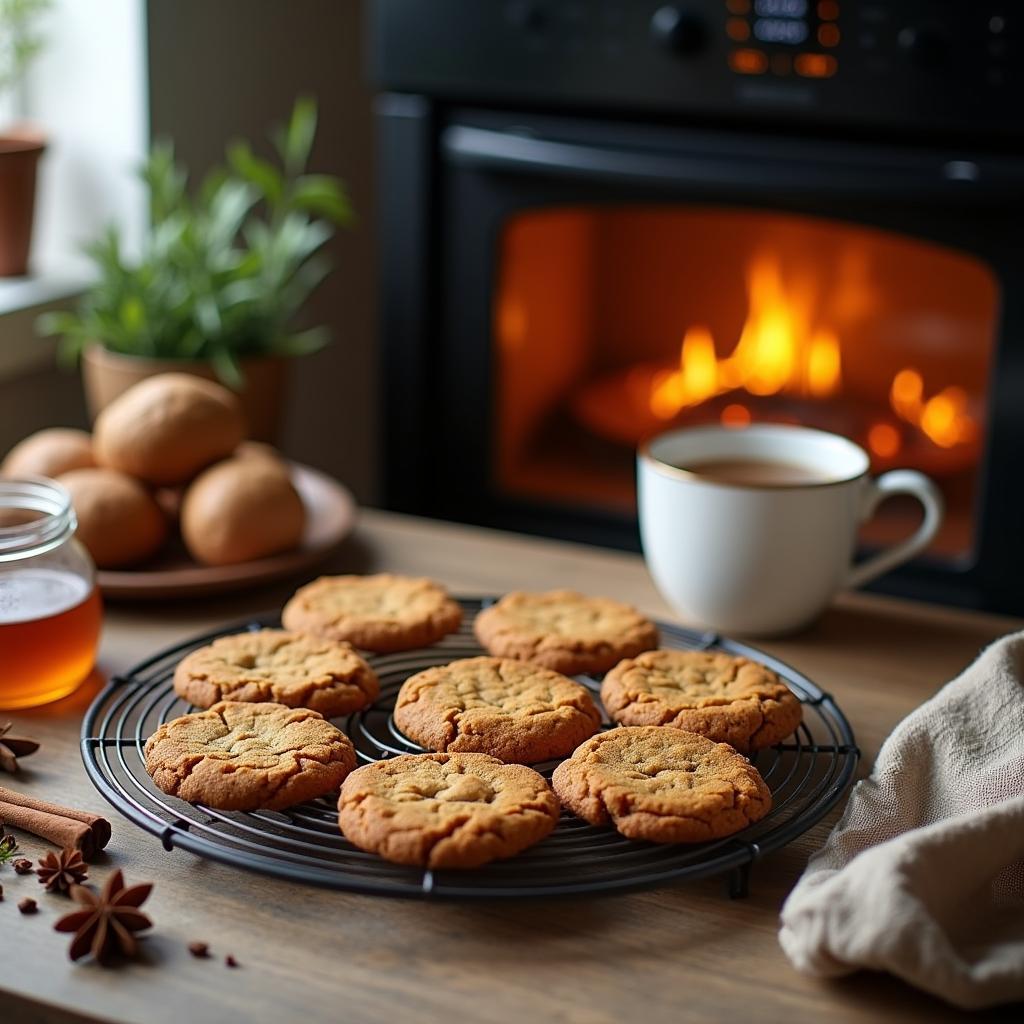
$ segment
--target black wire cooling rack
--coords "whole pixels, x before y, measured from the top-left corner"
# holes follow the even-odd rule
[[[498,898],[616,892],[727,874],[731,896],[746,896],[751,866],[759,857],[786,844],[815,824],[835,805],[853,778],[859,755],[849,723],[833,698],[787,665],[758,650],[717,636],[661,623],[661,644],[672,648],[721,650],[754,658],[775,670],[804,704],[804,721],[797,733],[776,747],[759,752],[752,758],[773,793],[773,808],[765,818],[733,837],[695,845],[659,845],[628,840],[609,827],[593,827],[565,812],[552,835],[514,858],[468,871],[433,871],[396,865],[354,848],[337,830],[336,796],[325,797],[279,812],[226,812],[168,797],[154,786],[144,768],[143,750],[146,739],[161,723],[194,709],[176,696],[172,684],[175,666],[184,655],[224,634],[279,625],[275,615],[195,638],[156,655],[109,683],[92,704],[83,721],[81,745],[86,770],[99,792],[123,815],[160,839],[167,851],[179,849],[231,865],[311,885],[382,895]],[[361,763],[422,750],[397,731],[391,713],[398,689],[408,676],[427,667],[483,653],[472,634],[472,618],[487,601],[462,599],[465,620],[461,630],[432,647],[369,659],[381,679],[381,695],[372,707],[335,721],[355,743]],[[599,679],[576,677],[597,695]],[[547,778],[557,762],[536,766]]]

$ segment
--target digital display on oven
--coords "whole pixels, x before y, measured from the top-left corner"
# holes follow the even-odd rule
[[[803,43],[808,37],[808,27],[806,21],[802,20],[777,18],[758,18],[753,25],[753,37],[761,42],[797,45]]]
[[[802,19],[808,14],[807,0],[754,0],[753,11],[758,18],[771,18]]]
[[[838,61],[834,51],[841,39],[838,0],[726,0],[726,34],[735,47],[729,51],[728,60],[732,72],[741,75],[769,75],[782,78],[792,76],[808,79],[830,79],[838,70]]]
[[[754,18],[752,28],[753,37],[760,42],[798,45],[807,41],[809,30],[806,0],[755,0],[753,7]]]

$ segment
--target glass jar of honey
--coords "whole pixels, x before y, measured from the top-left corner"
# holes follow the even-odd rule
[[[0,479],[0,709],[27,707],[54,701],[74,691],[87,678],[96,658],[102,616],[101,603],[95,579],[95,568],[86,550],[74,536],[77,524],[69,493],[56,482],[44,478]]]

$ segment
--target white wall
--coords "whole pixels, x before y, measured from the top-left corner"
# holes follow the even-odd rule
[[[146,57],[146,6],[144,0],[57,0],[41,22],[47,46],[29,70],[21,103],[24,116],[40,125],[51,141],[40,166],[32,266],[37,273],[78,271],[87,265],[79,253],[81,243],[96,236],[110,220],[121,224],[130,245],[137,246],[145,226],[146,211],[143,192],[134,175],[148,147],[148,99]]]
[[[258,152],[270,157],[267,129],[286,120],[296,96],[315,95],[319,104],[319,127],[310,165],[315,171],[340,175],[348,183],[357,222],[337,234],[328,247],[337,270],[311,298],[307,323],[330,326],[335,340],[323,352],[294,360],[283,448],[291,457],[326,470],[348,484],[361,500],[372,500],[376,489],[377,415],[376,279],[371,88],[366,79],[362,51],[364,2],[355,0],[149,0],[150,117],[154,138],[173,138],[178,155],[197,177],[223,158],[225,143],[233,138],[250,139]]]

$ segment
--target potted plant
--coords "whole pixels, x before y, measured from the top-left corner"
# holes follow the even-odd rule
[[[299,99],[285,128],[274,136],[278,164],[258,157],[244,141],[228,146],[226,166],[214,168],[194,194],[189,194],[187,172],[176,161],[170,143],[155,144],[142,173],[149,194],[150,222],[139,259],[127,259],[118,229],[112,226],[86,250],[95,264],[97,279],[73,312],[54,312],[40,318],[40,331],[61,336],[59,353],[63,362],[82,362],[87,401],[93,417],[119,394],[145,377],[174,370],[217,379],[237,391],[249,417],[251,437],[274,441],[283,407],[286,358],[319,350],[328,338],[324,327],[300,328],[296,325],[307,299],[331,269],[322,249],[336,226],[350,221],[351,211],[340,179],[306,171],[316,128],[316,103]]]
[[[45,137],[35,128],[25,123],[17,123],[0,133],[0,276],[21,276],[27,272],[34,216],[37,164],[45,148]],[[36,31],[37,18],[49,7],[49,0],[0,0],[0,96],[12,96],[23,81],[27,67],[42,49],[43,39]]]

